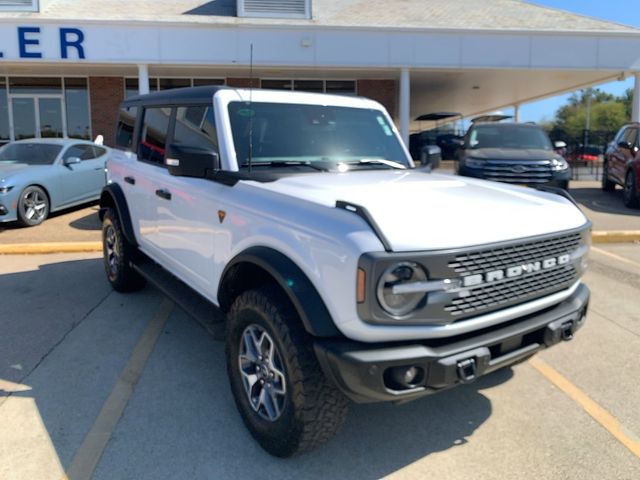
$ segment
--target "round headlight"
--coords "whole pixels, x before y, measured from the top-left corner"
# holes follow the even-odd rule
[[[423,268],[417,264],[412,262],[402,262],[390,266],[383,274],[380,278],[377,288],[377,297],[380,304],[383,309],[392,316],[401,317],[410,313],[415,309],[425,296],[425,292],[397,293],[393,293],[393,287],[408,283],[427,281],[427,275]]]

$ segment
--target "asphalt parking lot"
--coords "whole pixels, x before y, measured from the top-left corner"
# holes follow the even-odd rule
[[[638,363],[640,356],[640,318],[637,295],[640,284],[640,244],[596,246],[591,256],[591,269],[585,278],[593,293],[587,324],[574,340],[542,353],[535,360],[496,373],[477,382],[404,405],[353,405],[346,425],[335,439],[318,451],[290,460],[275,459],[263,452],[246,431],[232,401],[224,366],[223,345],[211,339],[197,324],[150,286],[135,295],[113,293],[105,280],[99,254],[0,256],[0,286],[4,313],[0,321],[0,479],[10,479],[84,478],[106,479],[317,478],[492,478],[640,479],[640,429]]]
[[[223,344],[212,340],[195,322],[152,287],[128,296],[113,292],[105,280],[99,253],[32,255],[0,255],[0,296],[4,306],[0,324],[0,479],[123,479],[328,478],[457,478],[640,479],[640,427],[638,365],[640,354],[640,243],[594,245],[586,281],[593,291],[588,322],[574,340],[541,353],[532,360],[458,388],[403,405],[353,405],[346,425],[336,438],[318,451],[285,461],[266,455],[248,434],[236,410],[226,379]],[[94,242],[100,239],[97,205],[62,212],[35,229],[18,229],[11,225],[0,227],[0,244],[51,242]],[[574,182],[572,193],[598,230],[640,230],[640,211],[625,209],[619,191],[609,194],[600,193],[597,182]]]

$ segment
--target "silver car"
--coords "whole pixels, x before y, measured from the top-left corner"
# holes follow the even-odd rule
[[[31,139],[12,142],[0,148],[0,222],[18,221],[22,226],[34,226],[43,222],[51,212],[99,199],[101,188],[105,185],[105,164],[110,152],[109,148],[88,141],[69,139]]]

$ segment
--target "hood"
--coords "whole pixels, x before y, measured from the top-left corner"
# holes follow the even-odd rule
[[[6,163],[0,162],[0,179],[1,179],[11,174],[19,172],[31,168],[28,164],[18,163]]]
[[[478,149],[470,149],[465,151],[465,156],[479,159],[492,160],[550,160],[554,158],[558,158],[559,155],[552,150],[536,149],[518,149],[496,148],[482,148]]]
[[[587,219],[576,206],[564,197],[527,188],[450,175],[432,174],[423,170],[401,171],[360,171],[344,173],[318,173],[286,177],[270,183],[244,182],[253,186],[333,208],[338,200],[363,206],[367,209],[390,243],[393,251],[415,251],[473,246],[534,236],[572,229],[585,225]]]
[[[37,171],[51,168],[51,165],[30,165],[22,163],[8,163],[4,164],[0,161],[0,183],[4,180],[8,180],[12,177],[27,172],[32,177]]]

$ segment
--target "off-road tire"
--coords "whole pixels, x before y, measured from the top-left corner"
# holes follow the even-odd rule
[[[227,370],[235,402],[245,424],[253,436],[266,451],[278,457],[287,457],[308,451],[331,439],[341,427],[347,415],[348,400],[324,375],[313,352],[311,338],[304,328],[289,300],[278,287],[268,286],[242,293],[234,302],[228,314],[226,348]],[[259,415],[250,403],[240,372],[240,351],[243,332],[254,324],[269,334],[282,361],[286,386],[284,404],[281,415],[276,420],[268,420]]]
[[[103,218],[102,227],[103,261],[108,281],[115,290],[121,292],[130,292],[138,290],[144,287],[146,283],[145,279],[136,271],[131,267],[131,263],[137,254],[137,249],[127,241],[124,235],[118,215],[113,209],[109,208],[105,212]]]
[[[625,177],[625,182],[623,194],[623,200],[625,205],[629,208],[637,208],[640,206],[640,202],[638,196],[636,183],[635,174],[632,170],[629,170]]]
[[[608,165],[606,162],[603,164],[602,179],[602,190],[604,191],[611,192],[615,190],[615,186],[616,184],[610,180],[609,181],[608,174]]]
[[[50,210],[50,206],[49,199],[45,191],[41,188],[34,185],[26,187],[21,193],[17,206],[17,219],[19,225],[27,227],[36,226],[42,223],[49,216]],[[28,215],[31,211],[31,216]]]

